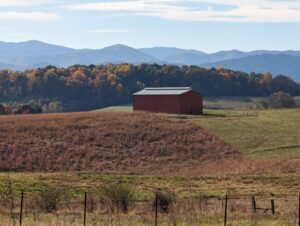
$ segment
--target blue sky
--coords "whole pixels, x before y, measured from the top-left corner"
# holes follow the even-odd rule
[[[78,48],[99,48],[120,43],[134,47],[172,46],[183,48],[191,48],[209,52],[232,49],[248,50],[261,49],[284,50],[289,49],[300,50],[300,0],[88,0],[84,1],[78,0],[0,0],[0,40],[16,42],[30,40],[38,40]]]

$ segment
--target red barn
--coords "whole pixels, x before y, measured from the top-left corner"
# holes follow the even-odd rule
[[[190,114],[197,115],[203,113],[203,99],[201,94],[195,91],[188,87],[168,88],[146,88],[143,90],[134,94],[133,95],[133,107],[134,111],[144,111],[165,113],[178,114]]]

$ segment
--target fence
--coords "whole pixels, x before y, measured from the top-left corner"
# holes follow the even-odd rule
[[[247,197],[243,196],[227,195],[223,198],[201,196],[192,198],[178,199],[171,195],[159,192],[155,194],[153,199],[149,201],[131,200],[126,195],[120,199],[116,195],[105,202],[98,200],[90,193],[85,192],[82,197],[82,201],[76,201],[64,200],[64,203],[58,198],[53,195],[46,200],[42,200],[43,204],[48,204],[49,209],[37,210],[37,205],[32,205],[32,198],[27,197],[25,192],[21,191],[17,206],[13,197],[8,197],[8,203],[2,203],[1,216],[10,216],[6,219],[0,216],[0,226],[9,224],[16,226],[26,225],[26,222],[32,221],[39,225],[39,221],[43,221],[43,225],[47,225],[43,219],[38,215],[44,213],[51,214],[65,224],[54,224],[57,225],[81,225],[85,226],[90,225],[107,225],[180,225],[186,223],[189,225],[243,225],[243,222],[252,222],[265,221],[270,222],[273,220],[284,222],[288,225],[296,225],[300,226],[300,193],[298,197],[276,197],[274,194],[269,197],[257,196]],[[71,212],[75,217],[71,219]]]

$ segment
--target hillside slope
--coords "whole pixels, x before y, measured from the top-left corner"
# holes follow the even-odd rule
[[[180,121],[157,115],[142,113],[119,113],[106,112],[102,113],[87,113],[29,116],[20,116],[0,117],[1,128],[0,153],[0,171],[32,171],[36,172],[45,171],[49,172],[56,171],[95,171],[105,173],[111,172],[124,173],[144,173],[148,174],[175,173],[185,171],[201,170],[201,166],[209,162],[214,162],[222,160],[241,160],[241,155],[229,145],[223,142],[206,130],[192,122]]]

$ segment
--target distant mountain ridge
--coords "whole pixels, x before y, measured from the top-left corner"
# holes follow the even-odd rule
[[[229,68],[233,70],[247,72],[247,73],[268,71],[276,75],[280,74],[285,75],[293,75],[292,78],[296,81],[300,82],[300,57],[281,54],[276,55],[274,54],[265,53],[265,54],[249,56],[237,59],[231,59],[218,62],[200,65],[206,67],[220,67]]]
[[[0,56],[17,56],[15,55],[22,56],[28,56],[47,55],[54,55],[65,54],[75,52],[75,50],[71,48],[55,45],[49,44],[34,40],[31,40],[31,41],[15,43],[3,42],[0,41]]]
[[[138,49],[143,52],[145,52],[144,53],[156,58],[162,60],[171,56],[174,56],[184,54],[192,54],[203,55],[207,55],[207,53],[196,50],[188,49],[190,50],[177,48],[171,47],[154,47],[152,48],[144,48]]]
[[[222,51],[209,54],[201,51],[190,49],[184,49],[169,47],[158,47],[137,49],[127,46],[119,44],[99,49],[75,49],[57,45],[50,44],[34,40],[30,41],[17,43],[0,42],[0,69],[9,68],[16,70],[21,70],[30,69],[36,67],[43,67],[47,65],[52,65],[65,67],[76,64],[83,64],[87,65],[92,64],[123,63],[131,63],[135,64],[144,63],[172,64],[181,65],[194,65],[206,67],[223,67],[234,70],[238,70],[248,72],[265,72],[269,71],[275,75],[282,74],[289,76],[300,83],[300,51],[286,50],[288,51],[276,51],[258,50],[249,52],[245,52],[237,50]]]

